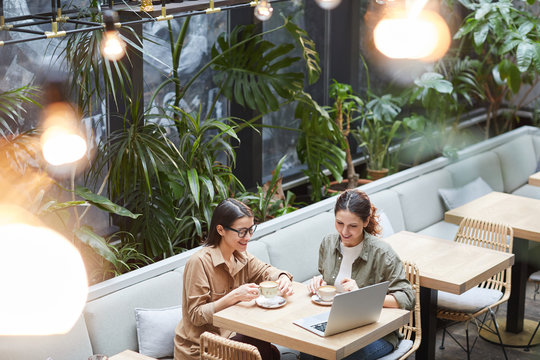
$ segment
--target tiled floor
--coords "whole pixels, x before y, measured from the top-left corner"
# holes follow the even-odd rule
[[[471,355],[471,359],[492,360],[505,359],[500,346],[488,342],[479,337]],[[439,350],[442,333],[439,329],[437,336],[436,360],[447,360],[466,359],[466,353],[448,337],[445,339],[445,350]],[[528,282],[527,289],[527,295],[525,313],[525,318],[536,321],[540,321],[540,296],[537,296],[536,301],[533,301],[534,284]],[[510,360],[540,360],[540,346],[535,347],[531,347],[529,352],[525,352],[522,348],[506,348],[507,354]],[[460,324],[455,326],[451,330],[455,337],[465,344],[465,326]],[[469,337],[472,342],[477,334],[476,327],[471,323],[469,326]],[[498,317],[501,316],[505,317],[506,313],[506,303],[499,308]]]

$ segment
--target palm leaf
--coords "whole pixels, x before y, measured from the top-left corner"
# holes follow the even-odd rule
[[[254,26],[243,26],[234,28],[227,39],[225,34],[220,36],[210,52],[213,59],[212,67],[216,72],[213,80],[221,86],[224,95],[230,100],[263,113],[277,110],[279,102],[275,94],[285,98],[290,98],[303,88],[303,74],[288,71],[289,67],[300,59],[289,55],[294,48],[291,44],[285,44],[275,45],[256,35]],[[233,47],[235,51],[230,51]]]

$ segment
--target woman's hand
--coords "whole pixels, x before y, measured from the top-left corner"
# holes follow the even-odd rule
[[[311,294],[315,294],[320,286],[326,285],[326,282],[323,281],[323,279],[322,275],[318,275],[313,277],[310,282],[307,286],[309,291]]]
[[[343,286],[344,291],[350,292],[349,291],[357,290],[358,288],[358,286],[355,280],[349,278],[345,278],[341,281],[341,285]]]
[[[282,295],[284,295],[288,296],[293,294],[294,293],[291,280],[290,280],[288,276],[284,274],[282,274],[278,279],[277,281],[279,285],[279,289]]]
[[[243,285],[242,285],[231,292],[232,293],[234,293],[235,298],[239,301],[250,301],[255,299],[259,297],[259,287],[257,284],[253,283],[248,283]]]

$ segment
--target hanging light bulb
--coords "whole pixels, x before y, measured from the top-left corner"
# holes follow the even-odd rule
[[[261,0],[256,6],[254,10],[254,13],[255,17],[261,21],[265,21],[271,18],[273,11],[273,9],[269,1],[265,0]]]
[[[5,254],[0,264],[0,318],[0,335],[37,335],[60,334],[68,332],[79,318],[86,301],[88,290],[88,284],[86,272],[81,256],[75,247],[60,234],[43,226],[29,213],[18,207],[0,204],[0,253]]]
[[[374,27],[374,39],[375,47],[383,54],[390,58],[401,59],[415,59],[425,61],[434,61],[441,58],[447,51],[451,43],[451,36],[448,26],[443,18],[435,12],[423,9],[426,3],[424,0],[418,1],[408,1],[406,11],[398,11],[383,19]]]
[[[325,10],[331,10],[337,7],[341,2],[341,0],[316,0],[316,1],[319,6],[320,7]]]
[[[78,115],[72,104],[68,103],[62,93],[61,88],[63,82],[59,78],[54,80],[49,80],[44,87],[45,94],[48,104],[42,112],[42,124],[43,132],[40,139],[43,156],[47,162],[54,166],[58,166],[75,162],[82,158],[85,154],[87,150],[87,146],[85,138],[79,127]]]
[[[116,61],[122,58],[125,54],[125,42],[121,39],[117,30],[116,31],[115,23],[118,22],[117,13],[111,10],[103,11],[103,18],[105,25],[105,31],[102,38],[101,43],[101,52],[103,57],[111,61]]]

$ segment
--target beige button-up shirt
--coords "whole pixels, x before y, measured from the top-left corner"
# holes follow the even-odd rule
[[[203,247],[202,249],[190,257],[185,266],[183,281],[182,310],[182,319],[176,328],[174,356],[174,360],[189,359],[199,359],[200,353],[200,336],[205,330],[226,337],[231,337],[231,331],[223,330],[212,325],[214,310],[214,302],[241,285],[248,283],[259,283],[266,280],[277,280],[281,274],[286,274],[292,281],[292,275],[285,271],[279,270],[247,253],[234,253],[235,261],[232,270],[228,267],[218,247]]]

